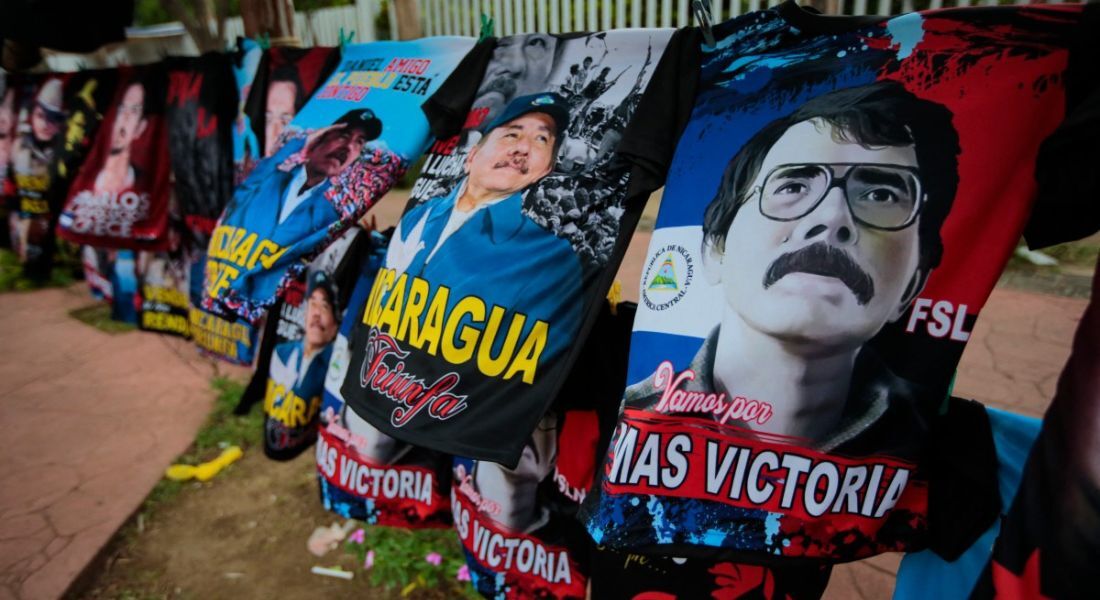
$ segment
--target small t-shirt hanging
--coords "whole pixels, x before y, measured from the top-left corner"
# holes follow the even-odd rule
[[[999,499],[989,474],[995,468],[988,422],[976,419],[968,445],[960,443],[953,461],[973,469],[965,488],[929,485],[940,475],[929,457],[932,442],[973,411],[944,410],[949,387],[977,316],[1028,222],[1036,194],[1034,167],[1041,143],[1067,115],[1066,81],[1075,79],[1070,49],[1076,40],[1097,39],[1081,30],[1081,5],[943,9],[886,18],[822,17],[789,2],[715,26],[716,47],[701,51],[701,68],[681,74],[698,82],[698,93],[669,169],[664,198],[646,258],[622,415],[599,482],[585,506],[588,530],[597,543],[620,549],[784,563],[785,559],[848,561],[887,551],[933,549],[950,560],[994,520]],[[640,111],[619,152],[644,159],[675,142],[649,135],[645,124],[668,116],[667,106],[652,105]],[[1059,218],[1028,230],[1052,244],[1098,213],[1082,198],[1063,198]],[[945,495],[968,505],[957,511],[937,509]]]
[[[159,64],[120,68],[117,92],[87,159],[74,179],[66,204],[58,223],[58,235],[74,243],[139,250],[166,250],[169,246],[168,226],[170,183],[170,169],[164,113],[167,83],[165,65]]]
[[[261,155],[259,142],[255,132],[252,128],[251,119],[246,107],[263,54],[263,50],[258,43],[248,38],[238,37],[237,49],[232,56],[232,68],[238,96],[237,112],[233,123],[232,132],[234,174],[233,181],[234,188],[244,181]]]
[[[134,253],[130,251],[110,249],[99,249],[84,245],[81,250],[81,261],[85,279],[92,297],[103,301],[110,306],[110,316],[112,320],[135,325],[139,324],[138,314],[140,302],[138,295],[138,283],[135,271]]]
[[[616,408],[624,386],[630,333],[636,305],[623,303],[613,311],[605,305],[553,409],[546,414],[526,441],[519,465],[513,470],[492,462],[455,458],[451,500],[455,524],[475,588],[486,598],[508,597],[529,598],[584,598],[590,570],[591,543],[575,514],[594,480],[601,448],[605,447],[615,423]]]
[[[81,246],[81,260],[84,278],[88,286],[90,295],[97,300],[103,300],[109,304],[113,302],[113,289],[111,281],[111,276],[113,268],[113,251],[108,249],[99,249],[89,246]]]
[[[267,318],[278,320],[274,330],[267,328],[263,343],[273,345],[268,366],[258,365],[255,376],[266,378],[264,394],[264,452],[270,459],[287,460],[295,457],[316,440],[317,420],[321,405],[323,388],[332,348],[355,274],[359,249],[367,240],[360,229],[350,229],[316,258],[307,270],[290,282],[285,293],[273,307]]]
[[[418,104],[438,87],[473,41],[463,38],[443,37],[407,42],[384,42],[347,46],[340,67],[317,92],[281,137],[286,143],[256,167],[249,179],[237,189],[218,224],[209,246],[203,306],[222,314],[236,314],[253,323],[276,298],[282,283],[299,275],[307,262],[356,221],[394,184],[409,162],[421,154],[428,142],[428,126]]]
[[[136,272],[138,283],[138,325],[143,330],[189,337],[189,304],[187,292],[188,275],[187,264],[180,255],[166,252],[155,252],[141,251],[136,253]]]
[[[673,31],[636,29],[571,36],[524,34],[489,41],[479,60],[468,60],[425,106],[437,134],[392,241],[364,318],[352,337],[352,369],[343,389],[346,400],[382,432],[404,441],[460,456],[515,465],[529,436],[560,388],[607,290],[644,203],[644,198],[627,198],[628,168],[613,152]],[[400,390],[386,382],[418,381],[418,387]]]
[[[371,251],[364,259],[334,344],[325,381],[316,458],[322,501],[326,509],[348,518],[355,518],[371,524],[407,528],[448,527],[452,521],[447,495],[450,488],[451,457],[432,451],[414,447],[391,438],[373,428],[347,406],[339,392],[349,366],[348,336],[354,325],[361,317],[376,274],[383,261],[389,237],[372,232]]]
[[[334,47],[293,48],[283,47],[274,47],[263,51],[262,58],[251,84],[251,89],[245,98],[245,110],[257,144],[261,153],[253,157],[253,161],[273,155],[283,143],[281,139],[283,133],[321,84],[326,81],[342,58],[340,48]]]
[[[189,329],[192,339],[201,354],[238,365],[252,365],[256,357],[256,350],[260,329],[247,321],[220,316],[202,308],[202,291],[204,286],[205,250],[189,248],[185,252],[188,267]]]
[[[237,108],[235,80],[232,69],[232,54],[209,53],[199,57],[172,57],[165,61],[168,71],[168,92],[165,116],[167,122],[169,154],[173,171],[175,196],[189,236],[186,243],[205,248],[220,213],[231,197],[233,188],[232,143],[232,127]]]

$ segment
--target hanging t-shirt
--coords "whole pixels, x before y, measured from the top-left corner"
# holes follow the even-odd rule
[[[336,336],[359,262],[360,248],[367,240],[359,229],[351,229],[343,235],[312,262],[309,269],[290,282],[283,297],[274,306],[268,317],[276,322],[274,331],[268,327],[262,344],[271,346],[267,365],[258,365],[254,377],[264,378],[264,452],[270,459],[291,460],[312,444],[316,438],[325,377]]]
[[[232,56],[224,53],[209,53],[199,57],[173,57],[165,61],[168,71],[168,94],[165,115],[167,123],[169,153],[175,181],[174,192],[189,236],[188,243],[205,248],[220,213],[231,197],[233,188],[232,143],[232,125],[237,111],[236,88],[232,70]]]
[[[82,270],[91,295],[94,299],[103,300],[109,304],[113,302],[113,290],[111,280],[111,272],[113,268],[113,251],[106,249],[97,249],[90,246],[81,246],[81,254]]]
[[[1001,525],[1001,531],[993,546],[993,555],[970,598],[977,599],[1013,597],[1088,598],[1094,596],[1100,580],[1095,568],[1100,551],[1100,510],[1094,500],[1100,495],[1100,474],[1096,461],[1100,444],[1100,283],[1100,265],[1099,261],[1094,275],[1091,301],[1077,327],[1071,356],[1059,378],[1054,398],[1044,417],[1040,434],[1028,458],[1018,493]],[[1090,168],[1091,163],[1080,162],[1079,166]],[[1095,122],[1090,129],[1096,133]]]
[[[18,105],[17,132],[10,148],[11,164],[10,168],[14,194],[10,201],[9,232],[13,250],[29,275],[49,277],[49,269],[42,266],[51,260],[50,204],[48,195],[51,185],[51,171],[65,127],[64,88],[66,75],[51,74],[42,76],[23,76],[17,79],[19,88],[15,100]]]
[[[452,518],[446,496],[450,486],[451,457],[393,440],[373,428],[347,406],[339,392],[349,366],[348,336],[355,323],[359,321],[375,276],[384,259],[389,236],[372,232],[370,253],[364,258],[332,351],[325,380],[316,455],[322,502],[325,508],[347,518],[355,518],[371,524],[406,528],[449,527]]]
[[[187,289],[188,277],[187,264],[178,253],[140,251],[136,257],[136,271],[138,282],[138,326],[143,330],[189,337],[189,305]]]
[[[519,464],[513,470],[492,462],[455,458],[451,498],[455,525],[475,588],[486,598],[584,598],[591,567],[591,542],[575,515],[595,477],[601,449],[605,448],[615,422],[617,404],[624,386],[631,324],[637,306],[623,303],[612,309],[606,303],[554,407],[545,415],[525,443]]]
[[[110,280],[112,293],[111,306],[111,319],[117,321],[134,325],[138,325],[138,309],[140,303],[138,293],[138,283],[136,274],[135,253],[129,250],[110,250],[109,253],[113,255],[113,259],[109,260],[110,270]]]
[[[52,271],[55,252],[64,253],[70,244],[62,240],[60,249],[53,233],[59,213],[67,197],[72,180],[91,148],[103,116],[116,92],[117,69],[97,69],[67,74],[62,90],[64,115],[63,132],[56,138],[53,156],[48,168],[48,187],[44,195],[49,213],[31,217],[29,232],[45,230],[46,234],[28,239],[27,260],[23,266],[25,276],[41,280],[47,279]],[[69,253],[75,254],[75,248]]]
[[[340,48],[330,47],[293,48],[276,47],[265,50],[246,99],[245,110],[261,154],[253,156],[254,161],[273,155],[282,144],[282,134],[315,91],[327,79],[341,59]]]
[[[444,37],[405,42],[384,42],[347,46],[340,66],[303,109],[283,135],[286,143],[256,167],[249,179],[238,188],[220,220],[209,245],[203,306],[221,314],[236,314],[253,323],[276,298],[281,284],[299,275],[307,262],[361,217],[399,178],[410,161],[421,155],[428,142],[428,126],[418,104],[438,88],[473,41],[465,38]]]
[[[238,95],[237,113],[233,123],[232,132],[234,172],[233,184],[234,188],[245,180],[261,154],[258,138],[252,128],[251,119],[246,107],[263,54],[263,50],[258,43],[248,38],[238,38],[236,51],[232,56],[233,63],[232,67]]]
[[[162,63],[152,65],[120,68],[117,91],[87,159],[75,177],[66,203],[58,221],[58,235],[74,243],[137,250],[167,250],[169,246],[168,227],[170,183],[170,169],[164,113],[167,83],[166,71]]]
[[[1040,143],[1064,120],[1070,45],[1082,38],[1080,6],[951,9],[884,18],[824,18],[789,2],[771,10],[749,14],[714,27],[717,46],[701,54],[701,68],[683,74],[699,81],[688,124],[679,138],[645,265],[622,414],[599,484],[585,507],[588,529],[597,544],[667,554],[716,554],[761,561],[793,558],[843,561],[883,552],[932,548],[943,555],[958,555],[995,518],[997,505],[989,421],[972,407],[944,400],[977,316],[1027,223],[1037,189],[1034,173]],[[670,106],[647,105],[620,150],[644,164],[660,164],[672,140],[651,135],[645,123],[664,117]],[[1033,232],[1046,243],[1065,241],[1066,228],[1097,214],[1082,197],[1061,199],[1061,214]],[[948,462],[974,466],[966,479],[932,486]]]
[[[15,127],[18,114],[17,107],[15,78],[9,77],[6,72],[0,71],[0,202],[4,211],[8,209],[7,198],[14,194],[13,184],[9,177],[11,158],[12,140],[15,134]],[[6,220],[7,212],[0,213]]]
[[[206,259],[205,251],[192,251],[188,254],[188,285],[190,306],[189,310],[190,332],[192,339],[202,354],[219,359],[232,364],[251,366],[255,357],[260,328],[244,320],[220,316],[201,307]]]
[[[627,195],[628,168],[613,152],[673,31],[669,30],[623,30],[573,36],[530,34],[507,37],[480,45],[425,107],[437,135],[394,236],[362,322],[352,337],[352,365],[343,390],[346,399],[378,429],[398,439],[453,454],[515,466],[527,439],[557,393],[604,298],[647,197]]]

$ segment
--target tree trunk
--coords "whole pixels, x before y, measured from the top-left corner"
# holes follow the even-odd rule
[[[293,0],[240,0],[240,7],[246,36],[254,39],[268,33],[272,46],[290,46],[301,47],[301,40],[296,36],[295,27]]]
[[[162,5],[172,17],[180,21],[188,32],[200,53],[212,51],[222,51],[226,49],[226,43],[224,29],[224,23],[228,10],[228,0],[162,0]],[[190,8],[185,9],[185,2]]]
[[[39,47],[8,39],[3,41],[2,54],[0,58],[0,64],[5,70],[14,72],[24,70],[33,67],[42,61],[42,55]]]
[[[420,20],[417,0],[393,0],[397,20],[397,32],[399,40],[406,40],[420,38],[422,34],[420,26]]]

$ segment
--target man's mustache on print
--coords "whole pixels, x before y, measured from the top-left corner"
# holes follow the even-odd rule
[[[512,168],[524,175],[528,174],[529,170],[529,166],[527,160],[520,158],[510,159],[499,161],[493,165],[493,169],[508,168]]]
[[[764,277],[763,288],[767,289],[787,274],[800,272],[836,278],[846,285],[853,293],[859,305],[865,305],[874,297],[874,284],[872,278],[856,264],[854,260],[844,251],[824,242],[819,242],[782,255],[771,264]]]
[[[342,149],[335,150],[327,154],[326,157],[327,158],[334,160],[340,164],[343,164],[347,159],[350,153],[348,149],[340,148]]]

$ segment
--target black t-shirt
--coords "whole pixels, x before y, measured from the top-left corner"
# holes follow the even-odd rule
[[[237,112],[237,90],[232,70],[232,55],[221,53],[209,53],[199,57],[173,57],[166,60],[169,81],[166,114],[169,150],[175,182],[175,194],[191,243],[204,249],[218,217],[232,195],[233,177],[231,128]]]
[[[631,324],[636,307],[631,303],[622,303],[613,308],[605,304],[554,405],[526,440],[519,465],[512,470],[492,462],[455,458],[451,499],[456,529],[478,592],[489,598],[505,595],[512,597],[584,598],[591,569],[591,542],[575,514],[594,480],[601,448],[605,448],[615,423],[615,410],[624,385]]]
[[[666,93],[644,99],[619,151],[668,184],[647,257],[622,416],[599,483],[585,507],[588,529],[597,542],[614,548],[753,561],[844,561],[882,552],[933,548],[948,558],[958,554],[997,514],[989,422],[970,405],[944,399],[975,319],[1023,230],[1038,246],[1066,241],[1098,229],[1097,209],[1088,196],[1062,197],[1052,189],[1052,151],[1088,145],[1068,124],[1095,122],[1096,113],[1068,83],[1087,88],[1089,79],[1077,53],[1089,35],[1081,6],[973,8],[920,12],[889,19],[822,17],[787,3],[715,26],[716,48],[688,48],[655,89]],[[686,123],[682,134],[650,128],[663,119]],[[684,102],[669,91],[695,86],[694,99]]]
[[[598,312],[648,194],[628,194],[629,168],[614,151],[672,34],[671,30],[625,30],[571,35],[524,34],[478,44],[424,108],[439,139],[431,147],[391,244],[365,319],[352,335],[352,369],[343,389],[346,400],[379,430],[403,441],[470,458],[516,466],[526,440],[559,391]]]
[[[360,320],[377,272],[383,261],[391,230],[385,233],[371,232],[371,252],[363,258],[348,306],[332,349],[325,381],[316,450],[317,472],[322,502],[325,508],[347,518],[354,518],[375,525],[409,528],[434,528],[451,527],[451,512],[448,497],[451,486],[451,456],[402,443],[386,436],[360,418],[344,401],[339,389],[349,368],[348,337],[355,323]]]
[[[313,444],[316,437],[325,378],[338,328],[361,263],[361,257],[370,242],[360,229],[351,229],[316,257],[297,279],[291,282],[284,296],[273,306],[268,315],[269,325],[265,331],[261,356],[266,362],[257,365],[254,377],[264,381],[264,450],[269,459],[290,460]]]

